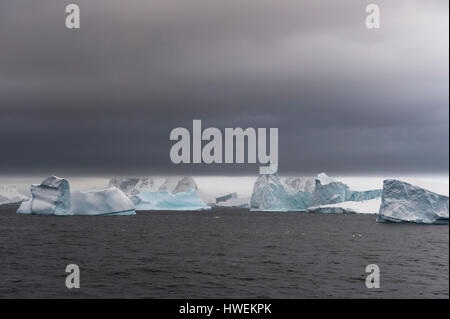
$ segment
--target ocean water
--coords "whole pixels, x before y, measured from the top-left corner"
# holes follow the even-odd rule
[[[0,298],[424,298],[449,298],[449,226],[432,226],[405,224],[376,224],[374,215],[283,213],[259,213],[236,209],[221,209],[204,212],[139,212],[137,216],[117,217],[76,216],[72,217],[38,216],[22,216],[14,214],[17,206],[2,206],[0,210]],[[81,288],[68,290],[65,285],[67,264],[79,264],[81,275]],[[376,263],[380,269],[380,289],[368,289],[365,285],[365,266]]]

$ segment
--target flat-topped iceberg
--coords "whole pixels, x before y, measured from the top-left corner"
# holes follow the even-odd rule
[[[81,191],[70,192],[70,187],[69,182],[65,179],[54,176],[46,178],[40,185],[31,185],[31,199],[22,203],[16,213],[21,214],[56,215],[60,216],[83,215],[135,215],[133,202],[121,191],[117,188],[113,187],[103,190]]]
[[[153,192],[143,192],[136,195],[131,198],[135,206],[135,209],[139,211],[152,210],[181,210],[185,211],[208,210],[212,208],[206,204],[199,198],[196,191],[192,189],[186,192],[180,192],[173,194],[167,191]]]
[[[78,191],[71,192],[71,215],[135,215],[135,208],[133,202],[121,191],[117,187],[113,187],[102,190]]]
[[[35,184],[31,185],[31,194],[32,198],[27,201],[23,202],[16,213],[23,214],[59,215],[70,215],[71,204],[70,199],[70,189],[69,182],[65,179],[53,176],[47,178],[40,184]]]
[[[426,224],[448,224],[449,214],[449,197],[437,194],[419,187],[394,179],[390,179],[383,182],[382,200],[377,219],[378,222],[408,222]]]

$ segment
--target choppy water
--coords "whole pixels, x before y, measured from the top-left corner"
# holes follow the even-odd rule
[[[334,215],[295,213],[254,213],[243,210],[215,210],[208,212],[145,212],[133,217],[89,217],[19,216],[14,213],[16,207],[2,207],[0,211],[0,298],[26,297],[53,298],[79,297],[150,298],[254,298],[374,297],[381,298],[449,297],[449,226],[436,226],[377,224],[373,215]],[[365,266],[372,263],[378,264],[381,271],[381,289],[371,291],[365,287]],[[65,287],[65,266],[71,263],[79,264],[81,271],[81,288],[69,290]]]

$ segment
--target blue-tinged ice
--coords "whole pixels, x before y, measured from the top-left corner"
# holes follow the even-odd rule
[[[71,192],[69,182],[65,179],[54,176],[46,178],[40,185],[31,185],[31,199],[22,203],[16,213],[21,214],[54,215],[62,216],[83,215],[135,215],[134,204],[122,191],[114,187],[102,190],[79,191]]]
[[[278,211],[305,211],[309,208],[352,201],[360,202],[375,199],[381,197],[381,190],[357,191],[352,190],[345,184],[328,177],[325,173],[321,173],[314,177],[287,177],[282,182],[276,173],[274,174],[264,174],[259,176],[255,183],[251,200],[251,210]]]
[[[114,216],[135,215],[135,208],[133,202],[122,191],[115,187],[111,187],[106,189],[100,190],[76,191],[71,193],[71,215],[102,215],[108,216],[116,215]]]
[[[185,211],[208,210],[212,208],[201,200],[195,190],[191,189],[190,190],[173,194],[167,191],[149,192],[142,192],[130,198],[135,205],[135,209],[139,211],[152,210],[181,210]]]
[[[32,198],[27,201],[23,202],[16,213],[23,214],[58,215],[71,215],[70,187],[69,182],[65,179],[54,176],[49,176],[40,184],[35,184],[31,185],[31,192]]]
[[[384,180],[383,187],[382,200],[377,220],[379,222],[408,222],[424,224],[448,224],[449,216],[449,197],[437,194],[419,187],[394,179]]]
[[[272,174],[263,174],[259,176],[254,185],[253,191],[250,202],[250,209],[258,211],[306,211],[309,205],[310,198],[310,194],[303,192],[299,192],[294,194],[287,191],[281,182],[277,173]]]

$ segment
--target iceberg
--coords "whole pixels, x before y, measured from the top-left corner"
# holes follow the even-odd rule
[[[31,214],[54,215],[70,215],[71,206],[70,197],[70,187],[68,181],[65,179],[54,176],[46,178],[40,185],[34,184],[31,187],[31,193],[32,197],[30,200],[23,202],[17,211],[20,214]]]
[[[251,210],[274,211],[306,211],[309,205],[310,197],[308,193],[299,191],[298,193],[294,194],[288,192],[282,184],[277,173],[265,174],[259,176],[255,182],[250,202],[250,206]]]
[[[199,198],[197,192],[192,189],[186,192],[180,192],[173,194],[167,191],[151,192],[142,192],[130,198],[135,205],[135,209],[139,211],[146,210],[181,210],[185,211],[208,210],[212,208],[207,205]]]
[[[134,204],[125,194],[117,188],[113,187],[104,190],[78,191],[70,192],[70,187],[69,182],[65,179],[53,176],[47,178],[39,185],[31,185],[31,192],[32,197],[30,200],[23,202],[17,211],[18,214],[30,214],[53,215],[65,216],[80,215],[135,215]]]
[[[449,197],[435,193],[413,185],[394,179],[388,179],[383,182],[382,200],[377,219],[378,222],[407,222],[425,224],[448,224],[449,214]]]
[[[115,187],[111,187],[104,190],[76,191],[71,193],[71,215],[113,215],[117,216],[130,215],[135,215],[135,208],[133,202],[122,191]]]
[[[367,201],[381,197],[381,190],[355,191],[350,189],[348,185],[330,178],[324,173],[319,173],[316,178],[306,177],[289,177],[285,178],[281,181],[277,174],[270,174],[260,175],[255,183],[250,206],[252,210],[289,211],[306,211],[313,206],[313,211],[318,211],[318,207],[340,203],[355,201],[353,202]],[[343,207],[339,208],[331,208],[325,208],[329,211],[340,212],[346,211]],[[326,211],[323,207],[322,211]]]
[[[28,199],[25,195],[21,194],[17,189],[16,186],[10,185],[0,185],[0,205],[7,204],[14,204],[23,202],[23,201]]]

